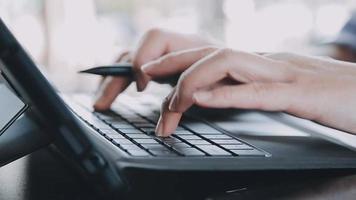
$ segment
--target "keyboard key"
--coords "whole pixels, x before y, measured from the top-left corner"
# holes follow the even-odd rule
[[[126,122],[114,122],[110,124],[111,126],[117,129],[134,129],[135,127],[130,124]]]
[[[129,153],[133,156],[149,156],[151,155],[147,152],[141,149],[137,149],[139,150],[128,150],[128,154]]]
[[[120,128],[120,126],[126,126],[130,125],[128,122],[124,121],[105,121],[105,123],[109,124],[111,126],[118,126],[116,127]]]
[[[206,135],[202,134],[203,137],[210,139],[233,139],[232,137],[227,135],[221,134],[216,135],[212,134],[210,134]]]
[[[99,132],[101,132],[103,134],[120,134],[118,132],[112,129],[102,129],[104,130],[99,130]]]
[[[146,128],[151,128],[152,129],[153,128],[154,130],[155,126],[155,125],[151,123],[136,123],[135,126],[139,128],[143,128],[141,129]]]
[[[230,153],[224,150],[219,147],[211,145],[198,145],[196,146],[210,155],[215,156],[227,156],[231,155]]]
[[[223,147],[230,150],[251,150],[254,148],[245,144],[239,144],[237,145],[220,145]]]
[[[187,130],[177,130],[172,134],[179,135],[193,135],[193,133]]]
[[[180,148],[182,149],[177,149],[178,152],[186,156],[203,156],[206,154],[202,152],[197,149],[193,148]]]
[[[175,144],[171,144],[170,146],[175,149],[177,150],[178,149],[184,148],[188,148],[192,147],[188,144],[184,143],[173,143]]]
[[[105,122],[99,121],[101,122],[93,122],[92,124],[95,128],[99,130],[106,129],[112,129],[109,125],[104,123]]]
[[[101,120],[97,118],[93,115],[89,116],[85,116],[85,118],[83,118],[86,122],[92,125],[94,125],[105,124],[105,123],[101,121]]]
[[[148,131],[150,132],[146,132],[146,134],[153,136],[157,135],[156,134],[155,131]]]
[[[147,113],[149,114],[143,114],[141,115],[145,117],[150,120],[147,120],[153,123],[156,123],[158,121],[159,117],[159,115],[154,115]]]
[[[120,145],[120,147],[126,150],[142,150],[140,147],[135,144],[122,144],[124,145]]]
[[[195,145],[213,145],[207,141],[200,139],[202,140],[192,140],[186,141],[189,143]]]
[[[195,135],[180,135],[179,137],[185,140],[196,140],[203,139]]]
[[[104,137],[110,140],[115,139],[127,139],[125,137],[117,133],[115,134],[105,134]]]
[[[126,135],[130,138],[137,139],[151,139],[151,137],[142,133],[138,134],[132,134]]]
[[[186,130],[186,129],[180,126],[179,125],[176,129],[177,131]]]
[[[150,133],[155,132],[155,128],[142,128],[140,129],[147,133],[152,134]]]
[[[137,134],[142,133],[142,131],[138,129],[134,129],[136,128],[132,129],[118,129],[119,131],[125,134]]]
[[[234,139],[212,139],[211,141],[215,142],[216,143],[221,145],[228,144],[243,144],[239,141]]]
[[[140,144],[158,144],[158,142],[156,140],[152,139],[135,139],[133,140]]]
[[[159,156],[178,156],[177,153],[174,152],[168,149],[163,149],[164,148],[160,149],[156,149],[150,150],[148,151],[150,152],[154,155]]]
[[[110,128],[100,129],[96,130],[102,134],[120,134],[120,133],[116,131],[116,130],[111,127]]]
[[[108,121],[121,120],[118,116],[114,115],[107,115],[98,113],[94,113],[94,114],[101,119],[105,121]]]
[[[149,122],[145,119],[140,117],[137,117],[133,118],[126,118],[129,122],[134,123],[147,123]]]
[[[101,112],[93,111],[93,115],[94,114],[101,119],[105,119],[103,120],[107,119],[116,118],[119,117],[115,114],[111,112],[106,112],[108,113]]]
[[[168,147],[166,147],[161,144],[142,144],[140,145],[147,149],[163,149],[161,148],[165,149]]]
[[[98,117],[108,123],[119,122],[125,122],[125,120],[119,117],[108,118],[104,118],[104,119],[100,117]]]
[[[182,123],[184,126],[197,133],[204,134],[218,134],[221,132],[217,130],[206,124],[199,122],[198,121],[194,123],[195,122],[185,122],[183,121]]]
[[[126,139],[113,139],[112,142],[116,145],[131,144],[133,144],[130,140]]]
[[[240,156],[264,156],[266,155],[262,152],[255,149],[251,150],[230,150],[234,153]]]
[[[173,137],[163,138],[158,137],[157,139],[166,144],[170,146],[177,143],[182,143],[182,141],[178,139]]]

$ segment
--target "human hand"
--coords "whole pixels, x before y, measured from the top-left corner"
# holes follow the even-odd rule
[[[175,56],[166,55],[166,59],[159,62],[152,62],[143,69],[149,75],[154,76],[158,75],[163,76],[162,69],[168,74],[177,71],[184,71],[181,76],[176,87],[162,105],[161,117],[156,128],[157,136],[167,136],[174,132],[183,112],[187,110],[191,105],[196,104],[203,107],[255,109],[267,111],[282,111],[329,126],[356,134],[356,102],[356,68],[355,64],[317,57],[310,57],[286,53],[279,54],[259,55],[225,49],[217,49],[212,53],[203,49],[195,52],[175,52]],[[169,67],[165,66],[169,63]]]
[[[152,29],[146,33],[139,44],[137,49],[132,52],[127,51],[120,55],[118,62],[132,62],[135,75],[135,79],[138,91],[143,91],[152,77],[149,76],[142,72],[142,67],[149,62],[157,59],[166,54],[181,50],[207,45],[210,43],[196,36],[180,34],[169,32],[158,29]],[[119,94],[124,91],[133,80],[123,77],[107,77],[102,83],[99,90],[98,98],[94,105],[95,110],[101,111],[109,109],[112,103]]]

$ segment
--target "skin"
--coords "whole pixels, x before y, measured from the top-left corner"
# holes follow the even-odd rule
[[[197,38],[154,30],[160,32],[155,38],[145,37],[151,44],[139,46],[133,59],[139,69],[137,79],[138,89],[142,90],[149,79],[181,74],[178,83],[162,104],[161,115],[156,128],[156,135],[161,136],[168,136],[174,132],[183,113],[194,104],[204,107],[255,109],[267,111],[282,111],[332,127],[356,134],[356,105],[356,64],[338,61],[326,58],[312,57],[286,53],[272,54],[254,54],[219,47],[209,46],[207,42],[191,43]],[[110,101],[106,100],[106,106],[100,105],[102,97],[95,104],[96,108],[109,108],[112,101],[123,87],[115,82],[104,87],[109,93]],[[169,46],[166,51],[162,51],[162,46]],[[181,48],[173,48],[176,44]],[[142,55],[148,56],[143,60]],[[138,58],[142,59],[139,63]]]
[[[150,29],[143,37],[139,43],[138,47],[133,52],[127,51],[123,52],[119,57],[117,61],[120,62],[132,62],[135,73],[135,79],[138,92],[139,91],[143,91],[151,79],[148,75],[142,72],[142,67],[149,62],[155,60],[164,55],[172,52],[207,45],[209,44],[209,42],[194,35],[184,35],[165,31],[158,29]],[[124,91],[128,87],[132,80],[120,77],[108,77],[103,80],[98,92],[98,98],[94,105],[94,109],[101,111],[109,109],[112,103],[120,93]]]

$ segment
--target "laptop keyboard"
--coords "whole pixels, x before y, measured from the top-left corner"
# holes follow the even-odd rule
[[[137,110],[123,106],[117,110],[104,113],[94,112],[89,109],[75,103],[66,101],[75,114],[109,141],[119,148],[132,156],[143,157],[149,156],[162,157],[177,157],[181,156],[192,157],[217,156],[229,157],[244,156],[267,156],[265,152],[261,151],[241,140],[217,130],[203,121],[193,120],[183,120],[179,125],[175,132],[169,137],[159,137],[155,136],[155,128],[160,112],[143,110],[138,105]]]

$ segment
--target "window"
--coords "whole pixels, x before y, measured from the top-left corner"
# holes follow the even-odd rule
[[[68,91],[94,91],[99,80],[97,77],[87,76],[79,76],[76,72],[81,69],[94,65],[112,63],[122,49],[132,48],[139,37],[148,29],[152,27],[159,27],[185,33],[196,33],[216,38],[230,47],[250,51],[291,51],[322,54],[320,43],[333,37],[340,29],[347,19],[354,6],[353,0],[341,0],[337,1],[327,0],[322,1],[314,0],[267,0],[263,1],[253,0],[152,0],[53,0],[49,1],[41,0],[26,1],[22,0],[0,0],[0,15],[11,27],[20,41],[27,49],[48,75],[60,89]]]

